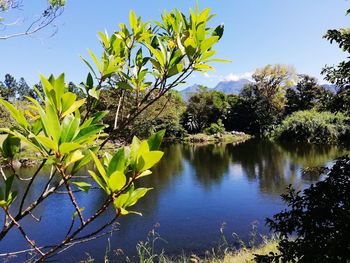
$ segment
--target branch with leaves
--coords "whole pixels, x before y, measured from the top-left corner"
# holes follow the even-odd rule
[[[87,97],[82,99],[68,89],[63,74],[56,78],[52,75],[48,79],[41,75],[42,90],[35,88],[37,98],[27,97],[31,105],[24,113],[6,100],[0,97],[0,102],[8,111],[16,124],[13,128],[4,128],[0,131],[9,135],[1,147],[2,158],[12,162],[20,150],[21,143],[25,143],[41,156],[42,162],[30,179],[19,202],[19,208],[14,211],[13,202],[17,196],[13,181],[19,179],[14,168],[11,175],[7,177],[2,172],[3,182],[0,191],[0,206],[4,212],[4,222],[0,235],[0,243],[14,227],[20,232],[32,251],[36,252],[35,259],[40,262],[83,240],[91,240],[115,222],[117,218],[131,213],[141,214],[131,209],[151,188],[135,188],[135,182],[152,174],[151,168],[161,160],[163,153],[159,149],[165,130],[159,131],[146,140],[141,141],[136,136],[132,140],[131,145],[120,148],[113,155],[102,151],[103,146],[131,123],[144,111],[168,92],[185,81],[195,71],[203,72],[214,69],[208,63],[223,61],[213,58],[215,54],[213,47],[223,35],[223,25],[214,28],[208,27],[208,22],[213,16],[208,8],[200,12],[197,5],[188,18],[178,10],[163,14],[161,22],[144,22],[131,11],[129,28],[122,23],[119,30],[109,37],[106,33],[99,33],[104,50],[100,60],[90,51],[94,66],[84,59],[91,71],[83,87]],[[55,245],[37,244],[25,231],[19,222],[28,216],[33,216],[32,211],[55,193],[63,193],[70,201],[73,212],[70,225],[66,232],[65,238]],[[96,106],[99,102],[99,95],[102,89],[117,89],[119,96],[116,100],[118,104],[114,124],[110,133],[106,133],[108,126],[103,122],[107,112],[97,110]],[[76,193],[81,191],[87,194],[93,194],[89,189],[97,187],[106,194],[105,201],[89,216],[76,200]],[[51,166],[51,172],[48,176],[39,196],[33,201],[28,201],[28,194],[36,184],[37,177],[44,166]],[[115,211],[115,216],[94,230],[86,231],[86,227],[104,214],[111,205]],[[89,170],[88,174],[96,186],[83,182],[76,174],[92,161],[95,165],[96,170]],[[84,236],[79,235],[84,231]]]

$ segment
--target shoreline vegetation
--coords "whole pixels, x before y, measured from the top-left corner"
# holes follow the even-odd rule
[[[243,142],[252,138],[252,136],[242,132],[236,132],[232,131],[234,132],[225,132],[213,134],[214,135],[209,135],[204,133],[192,134],[182,139],[181,141],[185,143],[205,144],[226,143],[238,144]]]
[[[235,145],[246,141],[252,138],[252,136],[241,132],[236,132],[226,132],[210,135],[204,134],[206,133],[191,134],[182,138],[165,138],[164,141],[168,143],[174,143],[176,142],[181,143],[200,144],[198,145],[205,144],[230,143]],[[13,163],[12,165],[17,168],[24,167],[32,167],[36,165],[40,164],[41,160],[39,157],[39,153],[36,152],[27,145],[23,143],[21,150],[16,159],[12,161]],[[111,142],[106,145],[105,150],[107,152],[123,146],[125,144],[111,143]],[[3,142],[6,138],[6,135],[0,134],[0,146]],[[2,166],[9,166],[8,163]]]

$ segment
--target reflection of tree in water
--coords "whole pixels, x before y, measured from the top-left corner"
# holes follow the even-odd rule
[[[268,141],[250,140],[246,142],[235,146],[229,144],[227,147],[233,163],[241,165],[245,174],[250,181],[256,181],[258,180],[260,188],[263,192],[266,192],[279,194],[283,192],[288,184],[291,184],[295,183],[297,167],[289,163],[281,149],[275,144]]]
[[[158,199],[161,193],[161,189],[166,189],[169,183],[173,180],[175,176],[180,176],[183,169],[182,156],[182,146],[179,144],[174,144],[169,146],[164,149],[164,156],[160,162],[152,170],[152,174],[142,179],[138,182],[136,184],[137,187],[153,187],[154,189],[142,199],[141,199],[139,203],[144,213],[148,213],[150,211],[154,211],[154,209],[157,205]]]
[[[305,168],[308,167],[317,167],[325,165],[329,161],[337,158],[349,153],[349,149],[344,146],[331,145],[309,144],[290,144],[284,143],[279,145],[288,157],[294,162],[300,165]]]
[[[345,148],[334,146],[330,146],[299,144],[285,144],[281,145],[268,141],[251,140],[236,146],[228,145],[227,147],[233,162],[242,166],[242,168],[249,180],[255,181],[259,179],[259,185],[261,190],[266,192],[279,194],[285,191],[285,187],[290,184],[294,184],[299,183],[297,175],[301,170],[308,170],[309,172],[301,174],[304,180],[316,181],[320,179],[320,174],[316,168],[323,165],[337,157],[341,156],[346,153]]]
[[[219,183],[224,175],[228,170],[230,162],[229,156],[226,150],[226,146],[219,144],[217,145],[187,145],[183,147],[183,157],[191,164],[195,171],[197,180],[202,184],[208,188],[212,183]]]

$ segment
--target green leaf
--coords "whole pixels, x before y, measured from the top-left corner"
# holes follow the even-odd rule
[[[113,172],[117,171],[124,172],[125,168],[125,160],[126,162],[125,155],[125,150],[123,147],[116,152],[109,163],[107,170],[107,175],[110,176]]]
[[[219,24],[221,25],[217,26],[213,32],[213,36],[217,36],[219,41],[223,35],[224,31],[224,24]]]
[[[96,124],[87,127],[80,130],[77,136],[75,137],[74,142],[80,143],[86,140],[102,131],[105,126],[103,125]]]
[[[210,37],[206,39],[201,42],[201,46],[200,47],[202,52],[204,52],[211,48],[214,44],[218,42],[219,37],[217,36],[213,36],[211,37]]]
[[[123,172],[118,171],[114,171],[110,176],[108,181],[108,185],[112,192],[115,192],[121,189],[125,186],[126,181],[126,177]]]
[[[55,81],[54,85],[53,85],[56,95],[56,97],[57,105],[61,105],[61,101],[62,97],[65,92],[66,86],[64,80],[65,77],[63,72]]]
[[[160,146],[166,131],[165,129],[160,131],[159,131],[151,136],[147,141],[149,146],[150,151],[158,150]]]
[[[62,143],[59,147],[59,152],[63,154],[66,154],[76,150],[82,147],[82,145],[78,143],[69,142],[66,142]]]
[[[2,154],[4,158],[8,158],[13,159],[16,154],[19,153],[20,149],[20,144],[21,142],[19,138],[12,136],[14,135],[9,134],[3,142],[2,147]]]
[[[133,31],[133,32],[137,31],[137,18],[134,12],[132,11],[134,10],[130,10],[129,18],[130,22],[130,25]]]
[[[73,104],[76,101],[77,95],[71,92],[68,92],[62,95],[62,112],[64,112],[68,110]]]
[[[96,56],[92,51],[88,50],[88,51],[96,66],[99,72],[102,73],[102,68],[100,63]]]
[[[151,188],[139,188],[135,190],[134,190],[131,194],[126,204],[127,208],[128,207],[132,206],[137,203],[138,200],[144,196],[149,191],[153,189]]]
[[[94,88],[91,88],[88,92],[89,95],[94,98],[98,100],[100,95],[99,89],[98,91],[96,87],[92,87]]]
[[[106,172],[103,166],[100,161],[95,154],[91,150],[90,153],[95,163],[97,169],[102,177],[105,180],[106,184],[108,180]]]
[[[106,190],[104,191],[108,194],[110,194],[110,190],[106,188],[106,184],[102,179],[102,178],[97,175],[96,174],[96,173],[90,170],[88,171],[91,176],[103,190]]]
[[[124,194],[122,194],[117,198],[114,200],[114,207],[117,209],[122,209],[125,205],[129,198],[130,194],[128,192]]]
[[[60,138],[60,134],[61,128],[60,130],[60,125],[56,111],[53,107],[52,105],[48,104],[46,106],[46,123],[44,123],[44,127],[46,130],[48,135],[51,135],[55,143],[58,144],[59,138]]]
[[[142,172],[138,177],[139,178],[147,176],[152,174],[152,171],[148,170],[146,170]]]
[[[0,97],[0,101],[3,105],[9,112],[11,115],[11,116],[22,128],[27,129],[28,127],[28,123],[25,117],[24,116],[23,112],[20,111],[15,108],[12,104],[1,98]]]
[[[85,182],[70,182],[70,184],[76,185],[78,188],[79,189],[86,193],[88,193],[88,192],[92,186],[92,185]]]
[[[51,139],[45,136],[41,135],[39,135],[35,136],[35,137],[40,144],[49,149],[56,151],[58,150],[58,145]]]
[[[169,78],[181,72],[182,72],[182,71],[184,68],[183,64],[177,64],[171,68],[170,69],[168,73],[168,76]]]
[[[159,162],[162,157],[164,153],[160,151],[150,151],[152,152],[145,153],[142,155],[140,157],[138,161],[137,168],[137,170],[142,172],[143,171],[147,170],[152,167],[157,163]]]
[[[63,117],[69,114],[74,112],[78,109],[85,103],[86,99],[83,99],[76,101],[62,114],[62,118]]]
[[[73,140],[74,137],[78,134],[79,130],[80,119],[75,117],[72,115],[68,115],[63,119],[62,126],[62,130],[60,139],[61,143],[65,142],[69,142]]]
[[[139,159],[141,155],[142,156],[144,154],[149,152],[150,151],[149,146],[147,141],[142,141],[139,146],[137,154],[137,157],[135,158]]]
[[[81,160],[85,157],[81,151],[79,150],[77,150],[75,151],[69,155],[66,161],[66,166],[71,165],[69,164],[75,163]],[[72,173],[76,172],[75,171],[73,168]]]
[[[132,140],[130,151],[130,159],[132,164],[136,162],[137,160],[137,156],[139,147],[141,142],[140,141],[135,135]]]

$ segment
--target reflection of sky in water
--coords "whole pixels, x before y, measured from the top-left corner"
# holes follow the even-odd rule
[[[182,250],[199,253],[216,246],[219,238],[219,228],[225,221],[227,237],[232,242],[231,233],[236,232],[242,239],[247,240],[252,222],[258,221],[260,233],[268,233],[264,223],[266,217],[270,217],[284,207],[279,196],[290,183],[300,189],[320,179],[317,174],[306,176],[301,173],[301,168],[317,165],[331,165],[331,160],[344,154],[344,150],[333,147],[289,145],[281,146],[266,142],[252,140],[236,146],[229,145],[213,146],[193,146],[173,145],[168,147],[164,158],[154,171],[154,174],[143,180],[142,185],[154,188],[134,209],[143,213],[143,217],[129,216],[120,219],[120,230],[114,233],[111,239],[112,249],[122,248],[128,255],[133,255],[138,241],[146,239],[148,231],[152,229],[155,223],[161,223],[158,231],[168,243],[158,243],[170,254],[181,254]],[[29,218],[21,223],[27,228],[30,235],[39,244],[50,244],[60,239],[70,222],[67,218],[71,217],[74,211],[68,199],[63,195],[54,195],[35,211],[35,215],[43,215],[40,224]],[[107,243],[106,237],[95,241],[76,246],[59,256],[60,261],[75,262],[87,258],[84,252],[90,252],[98,263],[103,257]],[[88,194],[77,194],[77,202],[87,209],[83,212],[90,214],[97,208],[104,198],[104,194],[97,190],[93,190]],[[0,253],[28,248],[15,229],[0,245]],[[29,194],[34,199],[40,192],[40,186],[46,182],[47,170],[39,179],[38,183]],[[17,258],[11,262],[21,262],[23,259]],[[112,208],[107,217],[113,214]],[[28,169],[21,172],[28,174]],[[18,185],[20,192],[24,189]],[[92,227],[97,227],[98,222]]]

